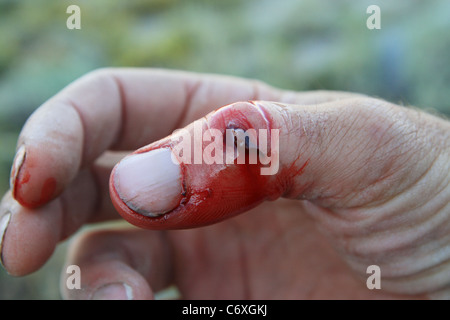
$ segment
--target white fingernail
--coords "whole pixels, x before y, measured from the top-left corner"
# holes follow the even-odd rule
[[[108,284],[101,287],[95,291],[92,297],[92,300],[133,300],[133,295],[132,288],[128,285],[124,283],[111,283],[113,284]]]
[[[11,212],[7,212],[6,214],[1,217],[0,222],[0,263],[3,264],[3,258],[2,254],[4,235],[5,237],[6,230],[9,224],[11,216]]]
[[[18,150],[16,153],[11,170],[10,179],[10,187],[13,191],[17,176],[23,163],[25,159],[26,149],[25,151],[25,146],[22,145]]]
[[[171,157],[171,150],[166,148],[161,148],[127,157],[120,162],[115,170],[114,184],[117,192],[121,200],[131,209],[143,215],[154,217],[170,211],[178,206],[182,197],[182,182],[181,169],[179,164],[174,162]]]

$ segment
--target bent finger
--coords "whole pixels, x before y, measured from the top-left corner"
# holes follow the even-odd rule
[[[137,299],[154,299],[154,293],[171,284],[171,272],[170,251],[163,232],[148,232],[134,229],[91,231],[87,232],[78,237],[71,246],[67,258],[67,265],[77,265],[81,274],[81,290],[71,290],[67,285],[69,274],[62,272],[61,290],[65,299]]]

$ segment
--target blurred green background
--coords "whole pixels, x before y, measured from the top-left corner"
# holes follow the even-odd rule
[[[88,0],[55,1],[21,0],[0,0],[0,194],[8,190],[9,172],[19,131],[33,110],[76,78],[96,68],[113,66],[156,67],[228,74],[259,79],[279,87],[298,90],[324,89],[354,91],[383,98],[396,103],[415,106],[450,116],[450,31],[450,0],[421,1],[417,0],[378,1],[258,0],[237,1],[189,0]],[[2,269],[0,273],[0,299],[59,299],[59,277],[67,244],[63,244],[56,252],[52,259],[38,272],[22,278],[12,278]],[[66,7],[76,3],[81,9],[81,30],[67,30],[66,25]],[[381,7],[381,30],[367,30],[367,6],[375,4]]]

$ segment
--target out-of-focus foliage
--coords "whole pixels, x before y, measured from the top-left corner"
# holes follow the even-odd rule
[[[380,1],[290,0],[230,0],[224,1],[202,0],[62,0],[58,1],[38,0],[0,0],[0,192],[4,193],[8,187],[9,170],[15,150],[15,145],[20,128],[33,110],[77,77],[99,67],[159,67],[213,73],[222,73],[259,79],[280,87],[298,90],[322,89],[355,91],[383,98],[398,103],[436,110],[450,116],[450,66],[449,62],[450,42],[450,2],[446,0],[425,1],[415,0]],[[0,298],[59,298],[57,270],[60,266],[60,253],[41,271],[23,279],[12,279],[2,271],[0,275]],[[81,7],[81,30],[67,30],[66,25],[66,9],[71,3]],[[375,3],[381,7],[381,30],[366,29],[367,7]]]

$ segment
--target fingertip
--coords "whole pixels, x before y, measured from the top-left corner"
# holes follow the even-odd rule
[[[150,300],[154,299],[154,294],[147,282],[141,275],[123,262],[116,260],[101,261],[86,263],[80,263],[79,269],[80,283],[79,288],[73,278],[78,275],[63,270],[61,280],[61,293],[63,298],[69,300]]]
[[[61,275],[61,292],[64,299],[90,300],[145,300],[154,299],[153,287],[158,290],[162,287],[167,286],[169,271],[168,263],[164,257],[167,253],[163,249],[160,237],[156,234],[128,228],[129,229],[101,230],[90,230],[82,233],[73,239],[69,247],[66,266]],[[71,271],[75,265],[79,278],[78,287],[74,286],[74,279],[77,275]]]
[[[43,266],[53,253],[60,236],[60,228],[55,227],[54,223],[58,224],[61,217],[56,207],[56,203],[51,203],[41,209],[35,210],[31,210],[23,207],[8,195],[2,202],[2,210],[7,210],[2,219],[2,228],[3,232],[1,246],[1,261],[3,266],[10,275],[15,276],[23,276],[31,273]],[[49,215],[53,217],[50,220]]]
[[[76,175],[80,167],[83,154],[83,129],[78,115],[71,107],[62,103],[54,102],[45,104],[34,112],[27,121],[20,135],[18,143],[19,147],[16,153],[11,170],[10,179],[10,184],[13,196],[22,206],[29,208],[37,208],[42,206],[54,199],[59,195]]]
[[[261,162],[261,149],[252,151],[255,155],[259,153],[259,158],[254,162],[249,159],[250,147],[263,140],[256,140],[242,150],[245,144],[242,140],[238,151],[233,136],[226,133],[231,130],[239,131],[266,132],[265,143],[271,145],[265,149],[265,155],[272,153],[272,161],[277,151],[271,149],[272,144],[267,134],[271,136],[270,117],[265,110],[255,102],[241,102],[221,108],[168,137],[138,150],[127,159],[135,159],[144,164],[137,166],[135,162],[131,167],[134,174],[125,171],[125,165],[120,164],[113,169],[110,180],[110,193],[112,201],[118,212],[131,223],[140,227],[150,229],[181,229],[199,227],[215,223],[232,217],[256,206],[266,199],[275,199],[281,196],[280,184],[274,174],[265,175],[262,170],[267,166]],[[169,172],[173,172],[177,179],[169,179],[165,194],[160,195],[148,186],[161,186],[159,175],[163,178],[173,177]],[[157,158],[152,154],[163,153],[168,154],[172,153],[172,157]],[[154,208],[160,209],[157,214],[151,214]],[[179,162],[178,166],[173,165],[174,158]],[[168,193],[170,197],[170,204],[165,197]],[[210,138],[205,138],[204,132],[209,133]],[[240,151],[242,158],[238,157]]]
[[[31,209],[41,207],[55,198],[61,193],[70,178],[60,172],[58,162],[51,154],[46,154],[42,152],[36,152],[35,148],[29,147],[21,146],[16,155],[12,168],[10,181],[13,198],[23,206]],[[53,170],[47,170],[43,169],[51,162]]]

